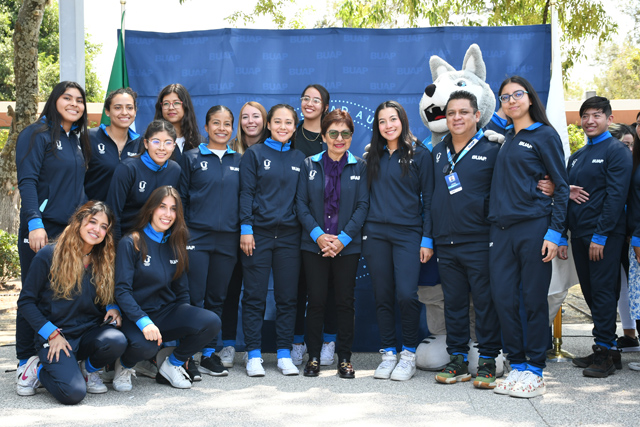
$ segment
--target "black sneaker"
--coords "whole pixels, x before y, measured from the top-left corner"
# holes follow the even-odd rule
[[[194,359],[193,356],[187,360],[183,366],[183,367],[188,374],[192,382],[199,381],[203,380],[200,372],[197,367]]]
[[[605,378],[614,373],[615,371],[615,367],[609,349],[599,345],[594,345],[593,348],[594,352],[593,357],[593,363],[583,370],[583,375],[588,377],[601,378]]]
[[[617,342],[617,348],[623,352],[627,352],[640,351],[640,342],[638,337],[632,337],[625,335],[618,337]]]
[[[212,353],[210,357],[202,356],[200,363],[200,368],[202,372],[213,376],[228,376],[228,371],[223,365],[220,358],[216,353]]]
[[[588,367],[593,364],[594,353],[587,356],[579,358],[574,358],[572,361],[574,365],[583,369]],[[612,360],[616,370],[622,370],[621,354],[619,350],[610,349],[609,352],[612,358]]]

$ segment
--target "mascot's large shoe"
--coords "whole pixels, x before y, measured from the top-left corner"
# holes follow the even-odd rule
[[[448,132],[444,109],[451,93],[460,90],[465,90],[474,94],[478,100],[478,105],[481,112],[480,127],[484,127],[490,121],[496,106],[496,98],[486,81],[486,67],[478,44],[472,44],[466,52],[463,62],[462,70],[458,71],[437,55],[430,58],[430,66],[433,83],[426,87],[419,105],[420,115],[425,126],[430,129],[432,136],[431,142],[434,147]]]
[[[440,371],[449,363],[450,359],[449,355],[446,350],[446,335],[440,334],[436,335],[432,335],[424,339],[419,345],[416,350],[416,367],[422,370],[435,371]],[[477,371],[477,362],[476,364],[476,373]]]

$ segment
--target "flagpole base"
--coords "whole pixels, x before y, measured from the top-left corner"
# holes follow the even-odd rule
[[[562,345],[562,338],[553,338],[553,348],[547,351],[547,360],[551,362],[570,362],[575,357],[570,353],[561,349]]]

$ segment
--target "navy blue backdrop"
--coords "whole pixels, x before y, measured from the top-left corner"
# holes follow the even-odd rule
[[[480,45],[487,68],[487,81],[495,93],[506,76],[517,74],[530,80],[546,105],[550,79],[551,37],[549,25],[509,27],[453,27],[381,30],[369,29],[260,30],[228,29],[174,33],[126,31],[126,57],[130,86],[139,93],[136,128],[141,134],[153,117],[157,94],[165,86],[172,83],[182,83],[191,94],[202,134],[205,112],[213,105],[224,104],[237,116],[242,105],[249,100],[260,102],[267,110],[273,105],[284,102],[292,105],[302,118],[299,98],[304,87],[312,83],[320,83],[331,92],[330,109],[341,108],[349,111],[356,125],[351,151],[360,156],[370,138],[374,111],[381,102],[392,99],[401,103],[408,113],[412,131],[421,141],[430,134],[419,117],[418,105],[425,87],[432,82],[428,59],[437,54],[457,69],[461,68],[465,52],[472,43]],[[355,351],[375,351],[380,347],[372,291],[365,263],[361,261],[356,290],[356,339],[354,345]],[[422,284],[436,284],[439,280],[434,259],[424,270]],[[271,302],[265,317],[270,321],[274,316]],[[273,323],[267,321],[265,333],[271,336]],[[423,334],[428,333],[423,323]]]

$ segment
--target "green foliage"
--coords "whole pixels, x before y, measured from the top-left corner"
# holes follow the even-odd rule
[[[570,145],[570,151],[572,155],[574,153],[585,145],[585,135],[581,127],[575,124],[571,124],[567,126]]]
[[[8,138],[9,130],[7,129],[0,129],[0,153],[4,147],[6,143]]]
[[[20,274],[20,267],[17,246],[17,236],[6,232],[0,229],[0,286],[4,285],[8,281],[19,276]]]
[[[315,27],[336,26],[359,28],[381,28],[416,27],[427,24],[431,26],[445,26],[452,25],[475,26],[483,25],[494,26],[547,24],[551,22],[550,0],[336,0],[334,16],[325,18]],[[595,39],[600,44],[610,41],[618,26],[614,19],[606,14],[603,5],[603,0],[556,0],[559,23],[563,33],[561,41],[564,57],[563,70],[568,70],[585,54],[587,43]],[[279,28],[283,28],[287,20],[282,9],[294,0],[258,0],[252,13],[237,12],[227,19],[231,24],[254,22],[252,15],[270,15]]]
[[[599,63],[604,71],[603,76],[594,76],[594,82],[598,95],[606,97],[610,99],[636,99],[640,98],[640,46],[632,46],[633,41],[629,38],[626,42],[620,45],[613,45],[606,49],[599,56]]]
[[[46,8],[39,34],[38,53],[39,66],[38,71],[40,101],[45,101],[54,86],[60,81],[59,48],[59,9],[57,1],[52,1]],[[16,92],[13,65],[14,50],[12,36],[15,23],[22,1],[16,0],[0,0],[0,101],[14,101]],[[93,64],[95,58],[102,48],[100,44],[91,43],[89,34],[85,34],[85,87],[88,102],[103,102],[105,96]]]

